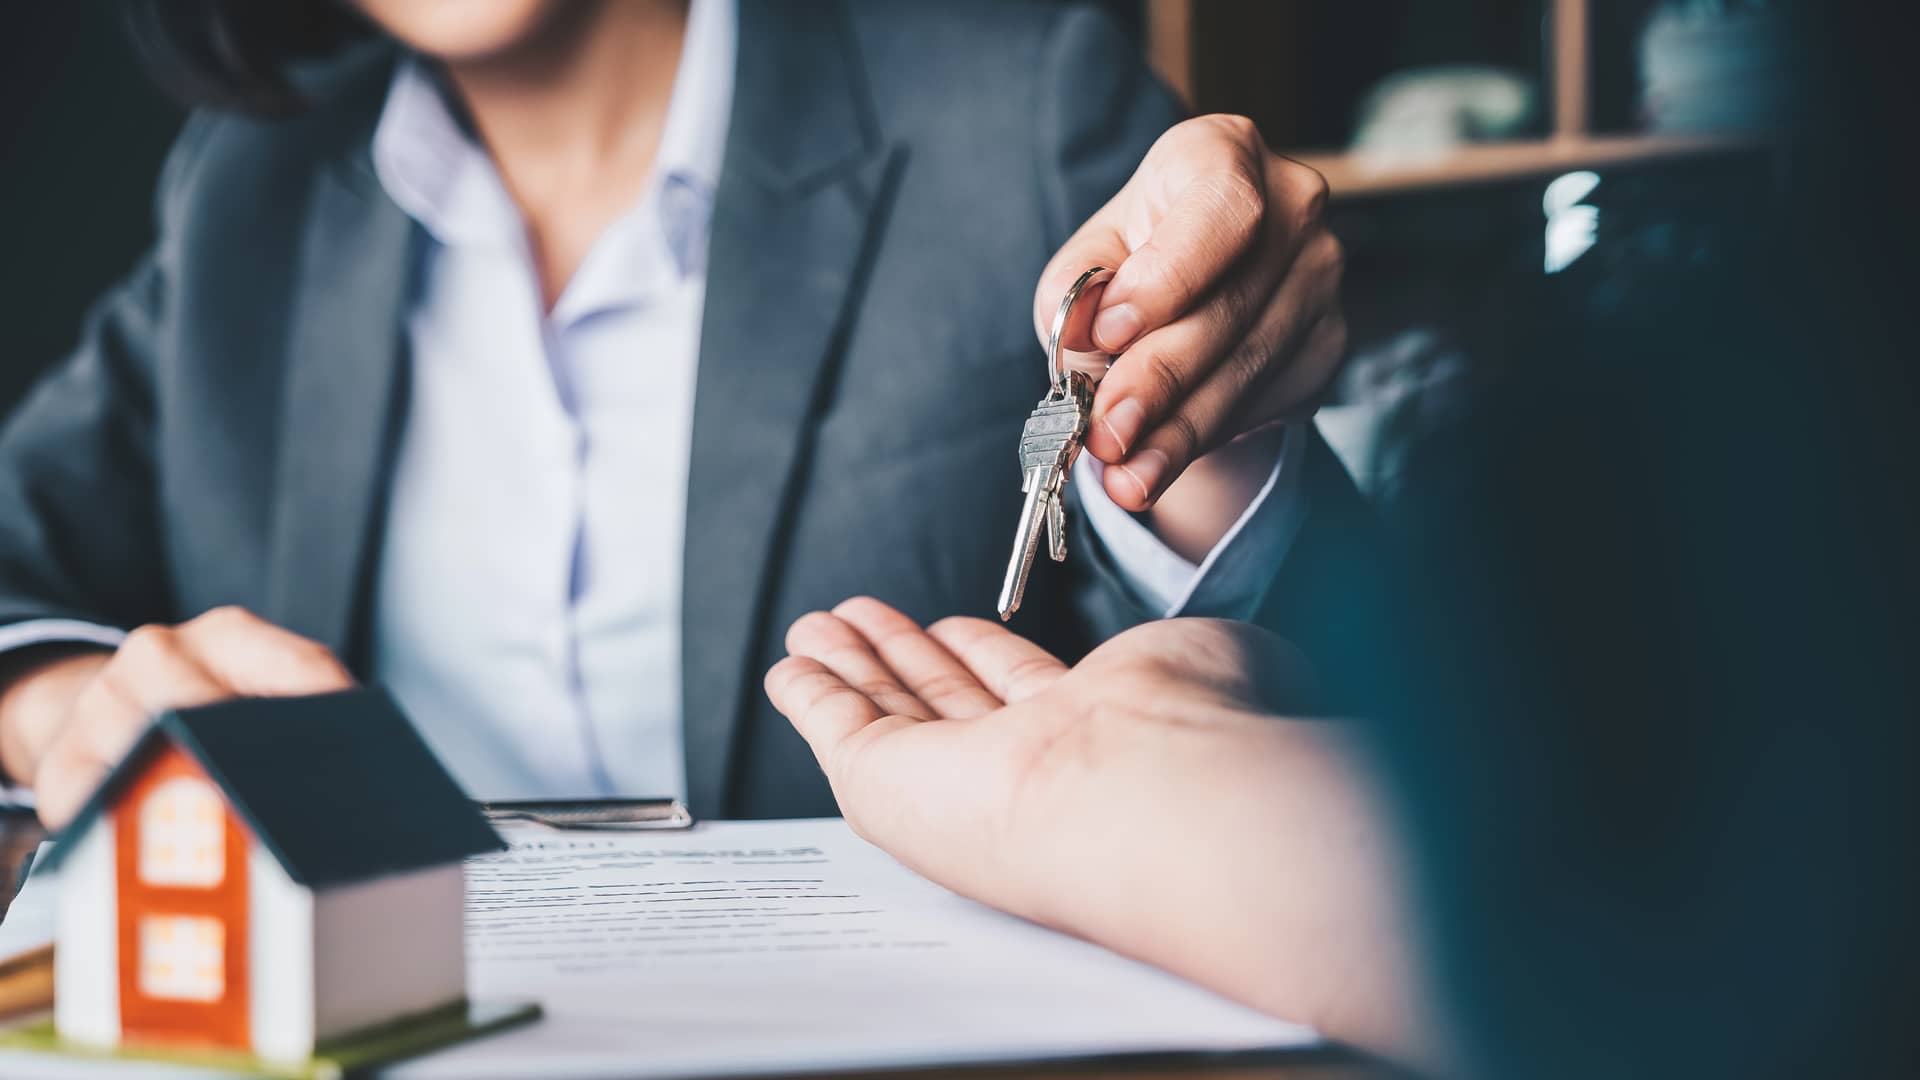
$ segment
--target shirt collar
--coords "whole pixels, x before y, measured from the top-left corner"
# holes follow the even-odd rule
[[[704,273],[712,197],[720,173],[733,96],[737,25],[736,0],[693,0],[651,181],[634,208],[607,229],[613,253],[593,252],[566,290],[603,294],[600,279],[622,279],[628,289],[645,287],[642,247],[659,244],[682,280]],[[521,218],[487,154],[456,117],[430,68],[416,56],[398,64],[372,142],[375,173],[390,198],[442,245],[524,245]],[[651,234],[647,239],[624,236],[632,230]],[[595,295],[594,306],[619,298]],[[581,307],[564,296],[562,306]]]

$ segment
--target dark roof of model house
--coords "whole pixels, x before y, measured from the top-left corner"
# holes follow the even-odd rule
[[[43,860],[54,868],[164,743],[171,742],[193,758],[221,790],[237,814],[295,882],[313,889],[453,862],[507,846],[426,745],[391,696],[380,689],[357,689],[324,695],[298,698],[246,698],[161,714],[98,787]]]

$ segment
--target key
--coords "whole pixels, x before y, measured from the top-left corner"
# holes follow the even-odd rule
[[[1049,501],[1047,519],[1051,558],[1057,562],[1064,562],[1067,554],[1065,532],[1064,501],[1057,497]]]
[[[1060,563],[1067,555],[1064,491],[1090,425],[1094,380],[1085,372],[1069,370],[1062,360],[1062,343],[1078,302],[1087,290],[1107,284],[1115,273],[1108,267],[1094,267],[1083,272],[1064,294],[1053,323],[1046,351],[1050,390],[1030,415],[1023,430],[1020,449],[1024,498],[1015,544],[997,604],[1002,621],[1009,620],[1021,604],[1043,530],[1047,533],[1049,557]],[[1081,334],[1092,317],[1090,308],[1082,308]]]
[[[1057,388],[1040,401],[1024,425],[1019,451],[1025,497],[1016,533],[1015,544],[998,602],[998,611],[1003,621],[1010,619],[1020,606],[1043,531],[1047,532],[1049,556],[1055,561],[1066,560],[1064,490],[1089,428],[1093,393],[1090,380],[1083,372],[1065,372],[1065,389]]]

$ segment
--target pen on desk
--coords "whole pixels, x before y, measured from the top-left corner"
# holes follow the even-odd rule
[[[562,830],[645,831],[689,829],[697,822],[684,803],[673,797],[643,799],[605,799],[494,801],[478,803],[489,820],[495,822],[527,821]]]

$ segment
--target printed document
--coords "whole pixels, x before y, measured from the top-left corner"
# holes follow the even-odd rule
[[[1222,1052],[1306,1047],[1319,1041],[1311,1030],[1269,1018],[1134,961],[964,900],[918,877],[832,819],[704,824],[683,832],[584,832],[515,825],[504,831],[512,850],[468,863],[469,993],[477,1000],[538,999],[547,1013],[540,1021],[392,1067],[383,1074],[409,1080],[483,1080],[490,1077],[639,1077],[808,1072],[1169,1052]]]

